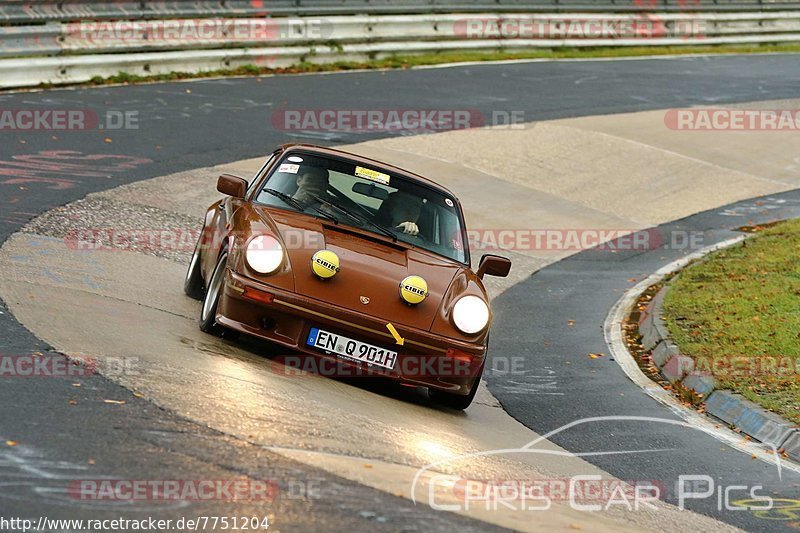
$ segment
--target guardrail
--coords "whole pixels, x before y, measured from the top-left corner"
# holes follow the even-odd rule
[[[141,75],[228,69],[250,64],[265,67],[287,67],[302,61],[319,62],[379,58],[391,55],[459,50],[514,50],[534,48],[800,42],[800,10],[790,11],[716,12],[560,13],[482,13],[398,15],[353,15],[270,17],[182,18],[117,20],[52,21],[33,25],[0,25],[0,58],[0,88],[36,85],[40,83],[73,83],[124,72]],[[180,2],[162,2],[158,4],[184,4]]]
[[[377,14],[413,14],[467,12],[600,12],[679,11],[683,12],[700,11],[710,12],[776,10],[797,9],[800,3],[796,0],[638,0],[486,0],[220,0],[214,1],[174,0],[170,1],[80,0],[55,1],[5,0],[0,3],[0,22],[21,23],[85,20],[208,17],[263,16],[267,14],[274,16]]]

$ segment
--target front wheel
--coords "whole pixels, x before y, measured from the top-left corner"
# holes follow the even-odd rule
[[[224,328],[216,323],[216,313],[226,274],[227,266],[227,252],[223,252],[219,258],[216,266],[208,284],[207,290],[203,299],[199,324],[200,329],[207,333],[218,335],[224,332]]]
[[[463,410],[469,407],[475,396],[479,387],[483,370],[483,366],[481,369],[472,385],[468,394],[464,396],[446,392],[435,389],[429,389],[429,396],[432,401],[442,406],[457,410]]]

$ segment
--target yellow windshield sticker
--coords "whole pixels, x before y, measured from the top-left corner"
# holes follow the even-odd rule
[[[356,166],[355,173],[356,176],[367,179],[386,185],[388,185],[391,177],[387,174],[377,171],[359,166]]]

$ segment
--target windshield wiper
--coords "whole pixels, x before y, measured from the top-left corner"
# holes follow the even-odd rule
[[[288,204],[300,211],[305,211],[306,206],[296,199],[289,195],[277,190],[269,188],[264,188],[262,190],[279,198]],[[316,206],[307,206],[313,208],[319,214],[337,224],[340,223],[338,219],[332,215],[320,209]]]
[[[312,197],[321,203],[329,205],[339,211],[353,219],[362,223],[366,223],[372,226],[385,235],[391,238],[396,242],[398,239],[397,235],[389,229],[371,220],[371,215],[365,209],[363,217],[342,206],[320,197],[316,195],[312,195]]]
[[[293,207],[302,211],[306,208],[302,203],[297,200],[289,195],[277,190],[269,188],[264,188],[263,191],[273,195],[279,198],[285,202]]]

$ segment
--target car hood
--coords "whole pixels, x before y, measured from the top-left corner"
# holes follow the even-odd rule
[[[280,234],[288,255],[296,293],[381,319],[391,323],[430,331],[442,301],[454,277],[464,266],[426,251],[397,243],[373,233],[341,224],[337,225],[305,215],[284,211],[270,210],[271,225]],[[330,279],[323,280],[315,276],[311,268],[312,255],[323,248],[334,252],[339,258],[339,272]],[[418,305],[410,305],[400,298],[400,282],[410,275],[421,276],[428,284],[428,297]]]

